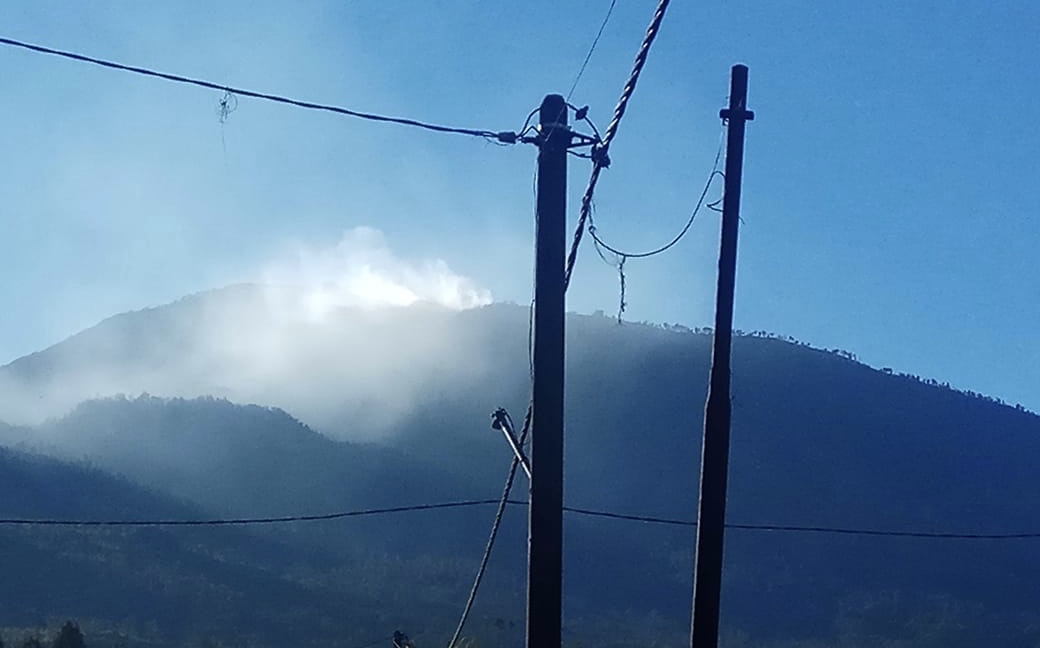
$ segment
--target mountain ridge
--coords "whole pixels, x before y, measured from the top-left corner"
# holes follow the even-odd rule
[[[241,319],[237,299],[204,307],[205,297],[127,320],[173,360],[170,369],[190,384],[200,367],[215,367],[253,388],[253,369],[272,370],[266,392],[228,384],[240,394],[314,393],[286,408],[271,402],[245,407],[221,398],[142,397],[96,400],[32,428],[31,434],[61,440],[66,452],[94,452],[92,462],[217,513],[328,512],[354,504],[497,496],[511,455],[498,434],[488,428],[488,413],[505,405],[519,422],[529,397],[527,307],[501,304],[459,312],[442,309],[344,310],[318,321],[261,310]],[[966,532],[1031,530],[1040,513],[1032,482],[1040,454],[1040,417],[1020,408],[860,363],[849,352],[822,350],[757,332],[733,340],[733,419],[729,519],[738,523]],[[1029,607],[1040,604],[1032,584],[1040,579],[1040,559],[1028,543],[978,544],[738,531],[728,533],[724,600],[729,628],[751,632],[756,646],[792,638],[828,640],[866,630],[868,610],[886,609],[885,638],[918,637],[914,645],[972,646],[988,633],[1009,647],[1033,645]],[[701,422],[711,348],[705,329],[616,323],[612,318],[571,314],[568,320],[566,468],[566,500],[573,506],[680,519],[695,518]],[[692,530],[571,517],[567,518],[565,576],[568,618],[602,618],[604,614],[660,615],[671,629],[685,625],[692,568]],[[383,552],[390,562],[418,552],[434,564],[452,564],[447,556],[480,556],[488,514],[431,518],[423,523],[373,521],[353,526],[348,547],[337,532],[300,531],[301,546],[349,561],[353,552]],[[522,519],[510,513],[496,550],[491,579],[521,584],[525,550]],[[120,348],[118,330],[102,328],[95,337],[116,347],[81,351],[112,376],[125,369],[125,385],[148,373],[116,361],[135,354],[135,342]],[[190,336],[207,325],[241,334],[233,353]],[[935,607],[955,610],[969,629],[952,638],[924,618],[947,619]],[[286,346],[260,364],[238,353],[264,341]],[[491,607],[500,616],[517,602],[502,592]],[[199,390],[225,383],[203,372]],[[885,598],[890,591],[905,598],[904,613]],[[1016,620],[997,634],[1000,614]],[[226,371],[242,357],[249,371]]]

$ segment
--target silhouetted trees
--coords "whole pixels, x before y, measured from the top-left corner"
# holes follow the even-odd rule
[[[52,643],[50,648],[86,648],[86,643],[84,637],[77,624],[72,621],[67,621],[62,627]],[[44,645],[38,636],[33,635],[27,638],[20,644],[20,648],[44,648]],[[5,648],[6,644],[0,636],[0,648]]]
[[[67,621],[62,627],[57,637],[53,643],[51,648],[86,648],[86,644],[82,633],[77,624],[71,621]]]

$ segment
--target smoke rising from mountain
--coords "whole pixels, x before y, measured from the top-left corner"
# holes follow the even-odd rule
[[[61,415],[83,400],[119,394],[193,397],[207,395],[279,407],[328,434],[366,441],[385,435],[420,403],[433,402],[490,370],[488,342],[464,332],[455,321],[458,311],[490,304],[490,293],[440,260],[409,261],[394,254],[379,231],[363,227],[347,231],[336,245],[325,250],[298,246],[291,258],[279,260],[258,273],[265,283],[240,285],[187,297],[166,306],[115,316],[42,353],[32,354],[0,369],[0,420],[27,425]]]
[[[381,231],[367,227],[357,227],[346,232],[338,244],[331,249],[317,250],[298,245],[292,261],[277,263],[265,272],[266,284],[287,284],[305,287],[307,294],[305,301],[308,316],[319,320],[338,307],[357,307],[368,310],[388,306],[408,306],[421,301],[459,310],[488,305],[492,300],[489,291],[477,287],[471,279],[454,273],[443,260],[436,259],[413,263],[400,258],[389,249]]]

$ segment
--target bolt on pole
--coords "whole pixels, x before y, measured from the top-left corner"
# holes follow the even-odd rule
[[[533,336],[534,364],[530,495],[529,500],[529,549],[527,611],[527,648],[558,648],[561,643],[562,601],[564,343],[567,153],[572,137],[568,124],[568,108],[562,95],[548,95],[543,99],[539,114],[534,325]]]
[[[729,107],[720,111],[720,117],[728,122],[723,206],[715,323],[709,391],[706,405],[702,453],[694,576],[694,593],[691,641],[691,648],[716,648],[718,644],[731,414],[730,391],[730,365],[740,196],[742,175],[745,123],[755,117],[747,108],[748,67],[739,64],[732,67]]]

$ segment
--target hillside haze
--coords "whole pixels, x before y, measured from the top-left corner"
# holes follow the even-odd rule
[[[416,402],[437,398],[482,378],[492,360],[454,325],[453,310],[431,304],[407,308],[331,308],[315,305],[315,293],[286,286],[239,285],[191,296],[166,306],[117,315],[46,350],[26,356],[0,368],[0,419],[15,424],[34,423],[66,413],[83,400],[111,395],[148,392],[168,396],[214,396],[281,407],[329,430],[352,428],[351,436],[376,435],[402,419]]]
[[[162,307],[115,316],[69,340],[0,368],[0,417],[20,427],[0,426],[0,440],[118,474],[128,488],[146,488],[207,516],[282,515],[498,496],[510,456],[505,443],[487,427],[490,410],[505,405],[519,423],[528,399],[528,311],[523,307],[499,304],[460,312],[433,306],[310,312],[306,301],[285,288],[238,286],[190,297]],[[864,366],[848,356],[758,334],[734,340],[730,523],[975,533],[1040,531],[1034,473],[1040,459],[1040,417],[995,401]],[[1039,639],[1040,540],[953,540],[732,530],[727,535],[724,626],[734,646],[798,640],[800,645],[1034,645]],[[694,520],[701,423],[711,336],[677,327],[617,323],[606,317],[572,315],[568,321],[566,500],[573,507]],[[458,512],[268,530],[250,537],[361,578],[349,618],[360,626],[378,614],[423,619],[432,641],[446,640],[486,537],[491,510],[475,508]],[[567,634],[575,640],[682,641],[690,606],[693,528],[569,515],[566,530],[565,577]],[[473,633],[499,645],[516,644],[522,636],[523,514],[514,509],[507,517]],[[386,590],[369,585],[382,564],[415,565],[410,595],[388,603]],[[298,583],[304,569],[278,568]],[[243,622],[228,612],[230,630]]]

